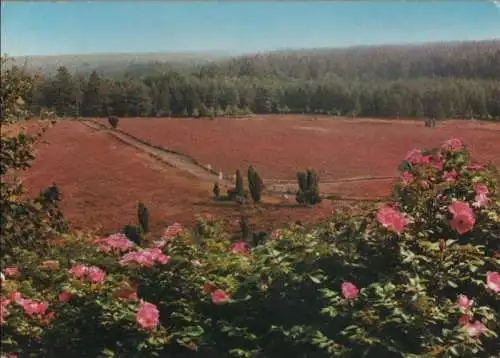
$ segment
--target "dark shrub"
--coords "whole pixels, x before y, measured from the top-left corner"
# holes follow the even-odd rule
[[[425,128],[426,127],[432,127],[432,128],[436,127],[437,123],[437,122],[436,118],[426,118],[424,121]]]
[[[297,172],[297,178],[299,187],[299,191],[305,192],[307,189],[307,177],[306,172]]]
[[[237,169],[236,172],[236,180],[235,187],[236,195],[241,198],[244,198],[245,194],[243,180],[241,173],[239,169]]]
[[[115,116],[110,116],[109,118],[108,116],[108,121],[110,125],[113,129],[116,129],[118,125],[119,121],[119,118]]]
[[[145,207],[143,203],[139,202],[137,208],[138,219],[139,227],[142,233],[146,233],[149,232],[149,212],[147,208]]]
[[[215,198],[215,200],[219,200],[220,196],[220,188],[218,182],[215,182],[214,185],[213,189],[213,193]]]
[[[296,201],[301,204],[305,204],[314,205],[322,201],[319,192],[319,181],[316,171],[308,169],[306,172],[298,172],[297,175],[299,189],[296,195]]]
[[[252,166],[249,166],[248,171],[248,183],[249,189],[251,196],[254,201],[255,202],[259,202],[261,199],[261,195],[263,187],[263,182],[259,175],[254,169]]]

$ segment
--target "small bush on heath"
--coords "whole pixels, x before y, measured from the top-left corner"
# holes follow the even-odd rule
[[[118,127],[119,119],[117,116],[112,116],[108,117],[108,122],[113,129],[116,129]]]

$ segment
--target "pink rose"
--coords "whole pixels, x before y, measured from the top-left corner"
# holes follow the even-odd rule
[[[410,173],[406,171],[401,174],[401,179],[404,185],[408,185],[414,180],[414,176]]]
[[[409,164],[413,166],[417,165],[430,164],[433,158],[429,155],[423,155],[422,151],[419,149],[412,149],[412,150],[408,152],[405,158],[405,159]]]
[[[124,255],[119,262],[121,266],[127,266],[135,263],[143,267],[149,267],[153,266],[155,262],[162,264],[168,263],[169,257],[162,252],[159,248],[155,247],[140,251],[130,252]]]
[[[135,263],[136,264],[143,267],[149,267],[153,266],[154,262],[151,257],[151,255],[147,255],[142,251],[135,251],[127,253],[123,256],[119,262],[120,265],[124,266],[128,266]]]
[[[158,256],[157,261],[158,263],[163,264],[167,264],[169,260],[169,256],[162,254]]]
[[[376,215],[377,221],[390,231],[394,232],[399,233],[403,232],[404,228],[408,224],[408,220],[404,218],[400,212],[393,208],[389,206],[384,207],[379,209]]]
[[[163,252],[158,248],[151,248],[146,250],[146,254],[151,256],[151,258],[152,260],[158,262],[156,263],[164,264],[168,263],[169,259],[169,257],[163,254]]]
[[[474,207],[479,208],[487,205],[489,201],[489,199],[486,195],[490,192],[489,191],[487,186],[483,184],[475,184],[474,187],[475,195],[476,193],[473,205]]]
[[[136,315],[136,320],[139,325],[144,329],[148,330],[153,329],[159,324],[159,310],[155,305],[141,300]]]
[[[105,280],[105,272],[99,268],[95,266],[91,266],[88,270],[87,276],[90,281],[96,283],[103,284]]]
[[[64,303],[68,302],[71,298],[71,293],[67,291],[61,291],[58,295],[58,300],[63,303]]]
[[[476,208],[480,208],[485,206],[488,204],[489,200],[489,198],[485,195],[487,194],[479,194],[475,196],[472,206]]]
[[[422,160],[423,156],[423,155],[420,149],[413,149],[409,152],[408,152],[405,158],[406,161],[411,165],[413,165],[420,164]]]
[[[6,277],[13,277],[18,276],[19,272],[17,267],[6,267],[8,268],[4,268],[3,273],[4,273]]]
[[[486,329],[485,325],[480,321],[476,320],[474,323],[470,322],[464,325],[464,328],[469,336],[472,337],[477,337],[484,333]]]
[[[77,279],[83,278],[87,273],[88,272],[88,268],[86,265],[80,264],[76,264],[68,271],[71,276]]]
[[[491,290],[496,293],[500,292],[500,273],[498,272],[487,272],[486,279],[486,286]]]
[[[69,274],[76,279],[80,279],[87,278],[91,282],[103,284],[104,283],[105,277],[105,272],[98,267],[94,266],[89,267],[85,265],[80,264],[76,264],[69,270]]]
[[[133,243],[127,238],[127,236],[122,233],[117,233],[109,236],[105,238],[94,240],[94,243],[98,245],[98,251],[109,253],[110,252],[115,252],[122,253],[127,251],[133,247]]]
[[[454,169],[450,171],[445,171],[443,174],[443,179],[448,182],[456,181],[457,177],[457,173],[455,169]]]
[[[272,240],[276,240],[280,238],[281,235],[279,230],[276,230],[271,233],[270,237]]]
[[[22,306],[26,314],[30,316],[37,315],[43,315],[46,311],[48,307],[48,303],[46,302],[39,302],[29,299],[22,299],[17,302],[17,303]]]
[[[455,152],[461,150],[463,146],[463,144],[460,139],[454,137],[448,140],[442,145],[442,149],[446,150],[447,151]]]
[[[182,232],[183,228],[181,224],[179,223],[175,223],[169,226],[168,226],[164,232],[163,237],[167,239],[170,239],[176,236]]]
[[[488,188],[485,184],[479,183],[474,185],[474,190],[477,195],[484,194],[488,194],[489,192]]]
[[[452,220],[449,221],[450,226],[461,235],[472,230],[475,224],[475,217],[474,213],[470,207],[468,203],[456,201],[449,205],[448,210],[453,216]]]
[[[182,225],[179,223],[174,223],[166,228],[164,232],[162,237],[160,239],[153,242],[153,246],[157,248],[161,248],[163,247],[175,237],[181,233],[183,229]]]
[[[238,241],[240,242],[236,242],[231,245],[231,251],[233,254],[242,255],[246,255],[249,253],[249,249],[248,245],[244,242],[242,241]]]
[[[353,283],[349,282],[343,282],[341,285],[341,292],[343,297],[348,300],[355,299],[357,298],[359,291],[359,290]]]
[[[457,305],[462,313],[466,313],[470,308],[473,305],[474,301],[469,299],[466,295],[460,294],[458,297],[457,301]]]
[[[230,299],[229,295],[224,292],[223,290],[217,289],[211,293],[211,299],[214,304],[222,304],[227,303]]]
[[[432,157],[429,155],[425,155],[424,157],[423,155],[420,161],[420,164],[431,164],[432,162]]]

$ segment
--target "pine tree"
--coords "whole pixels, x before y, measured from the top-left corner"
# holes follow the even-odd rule
[[[310,169],[310,171],[308,168],[307,172],[307,176],[308,190],[307,192],[308,202],[313,205],[319,203],[321,200],[319,192],[319,179],[317,174],[314,170]]]
[[[307,177],[306,172],[297,172],[297,177],[299,188],[299,190],[305,192],[307,189]]]
[[[214,196],[217,201],[220,197],[220,190],[219,183],[217,182],[214,183],[213,192]]]
[[[57,73],[51,84],[50,98],[52,106],[55,108],[58,115],[67,116],[71,116],[75,115],[77,109],[76,86],[73,77],[66,67],[62,66],[57,70]]]
[[[137,208],[139,227],[140,228],[142,233],[146,233],[149,232],[149,212],[142,202],[139,202]]]
[[[263,183],[262,180],[259,175],[251,165],[250,165],[248,169],[248,184],[250,193],[254,202],[259,202],[261,199],[261,195],[263,187]]]
[[[236,172],[236,182],[235,187],[236,195],[241,198],[244,198],[244,188],[243,179],[241,173],[239,169],[237,169]]]
[[[95,70],[90,75],[83,92],[83,106],[82,114],[85,116],[91,116],[95,117],[100,116],[103,112],[103,105],[101,79],[99,75]]]

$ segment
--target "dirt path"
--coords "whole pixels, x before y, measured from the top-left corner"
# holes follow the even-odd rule
[[[221,180],[217,174],[195,162],[189,157],[160,148],[141,141],[134,137],[123,132],[110,130],[102,125],[92,121],[83,121],[82,123],[94,129],[107,132],[119,140],[144,152],[149,154],[167,164],[187,172],[195,176],[204,181],[215,182],[229,186],[233,184],[230,181],[224,178]]]
[[[152,156],[166,164],[177,168],[187,172],[200,179],[207,182],[217,182],[223,186],[230,187],[234,186],[233,180],[228,177],[223,175],[221,180],[219,174],[200,164],[194,159],[184,154],[176,152],[163,148],[155,146],[125,132],[119,130],[112,130],[100,123],[90,120],[81,121],[81,123],[93,129],[106,132],[113,136],[122,142],[146,153]],[[264,179],[267,195],[283,197],[285,195],[296,192],[296,181],[290,180],[282,180]],[[321,183],[326,184],[333,184],[349,182],[370,181],[378,180],[383,181],[395,179],[392,177],[357,177],[355,178],[346,178],[333,181],[326,181]],[[340,198],[337,200],[368,201],[378,201],[381,199],[375,198]]]

